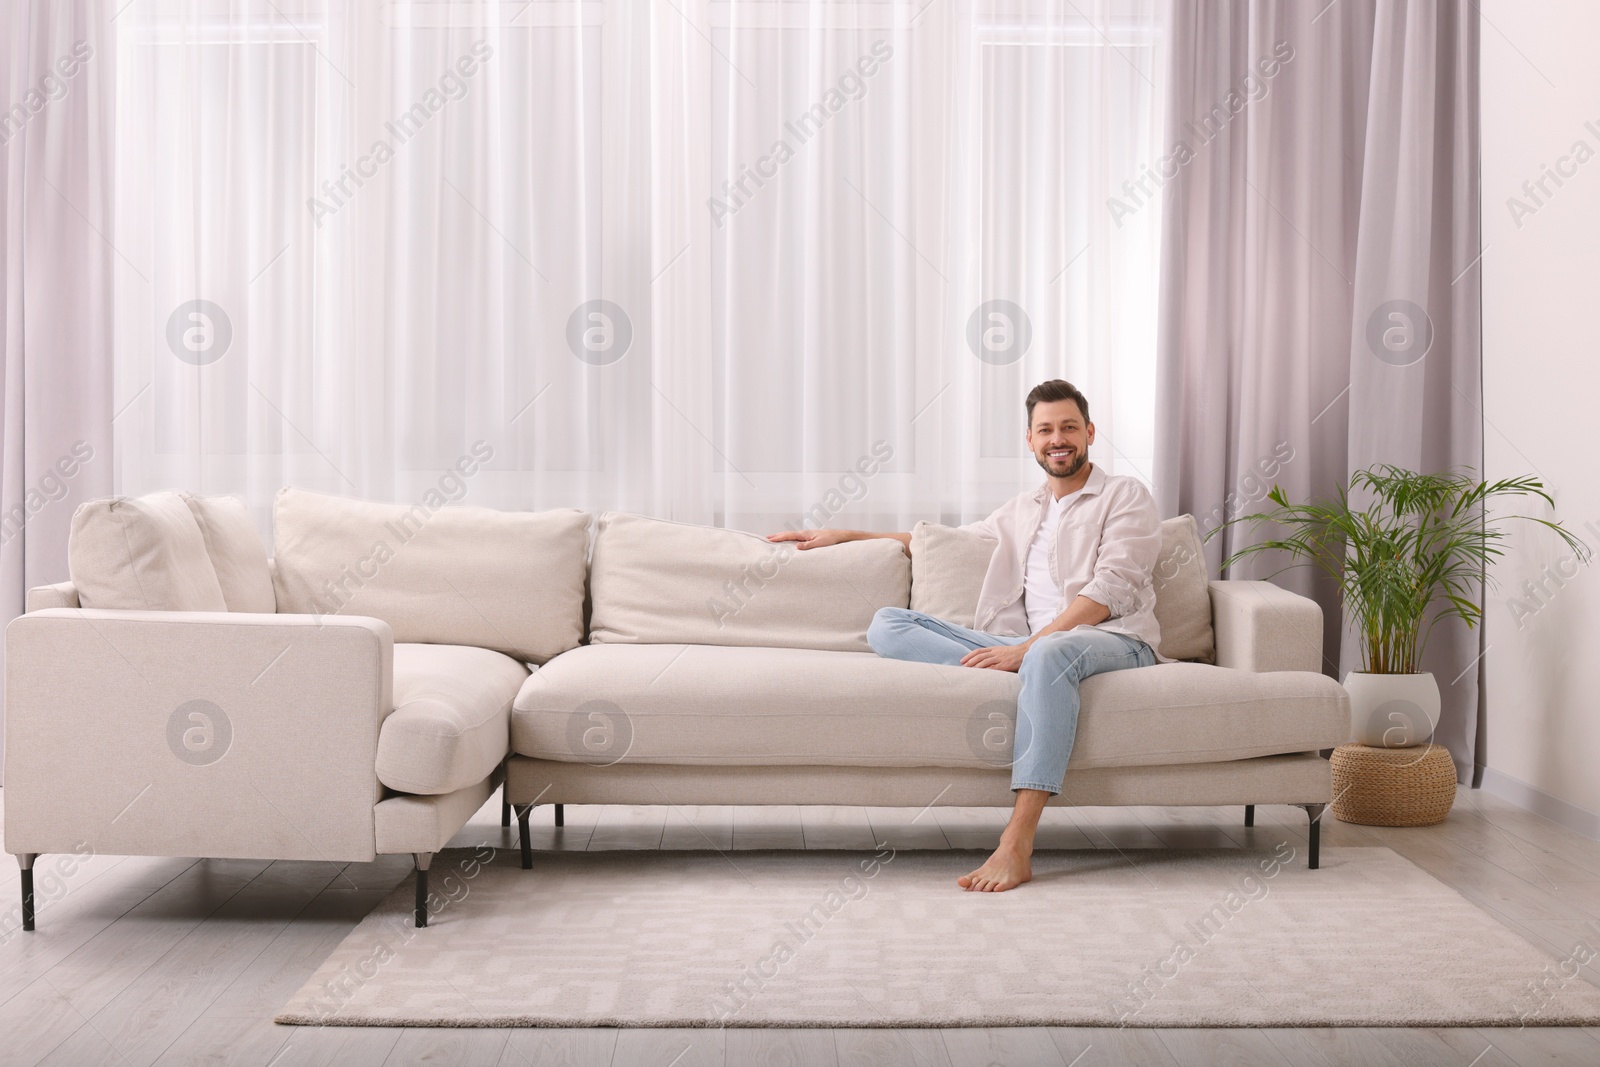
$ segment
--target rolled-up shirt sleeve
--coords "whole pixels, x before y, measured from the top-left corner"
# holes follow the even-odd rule
[[[1127,479],[1110,491],[1117,494],[1106,516],[1092,578],[1076,594],[1107,606],[1113,618],[1129,615],[1140,609],[1142,599],[1151,588],[1153,570],[1159,556],[1161,536],[1158,513],[1152,496],[1142,484]]]

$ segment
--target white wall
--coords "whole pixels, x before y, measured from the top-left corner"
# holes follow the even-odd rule
[[[1556,491],[1556,516],[1594,548],[1600,549],[1600,159],[1600,67],[1593,52],[1600,41],[1600,5],[1590,0],[1482,0],[1482,185],[1486,467],[1492,478],[1534,472]],[[1580,567],[1553,535],[1518,532],[1487,598],[1486,787],[1591,835],[1600,835],[1600,679],[1600,563]],[[1532,597],[1523,582],[1542,582]],[[1457,284],[1474,283],[1475,270]]]

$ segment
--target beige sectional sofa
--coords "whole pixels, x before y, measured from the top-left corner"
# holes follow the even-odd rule
[[[353,861],[410,852],[418,864],[416,923],[426,925],[430,858],[499,787],[519,819],[524,866],[532,865],[528,817],[533,805],[573,803],[718,804],[1009,805],[1010,731],[1018,682],[1015,674],[884,660],[870,651],[865,632],[879,607],[908,606],[969,623],[992,544],[950,528],[919,524],[909,561],[895,541],[865,541],[807,553],[749,534],[619,514],[521,513],[448,505],[436,494],[409,506],[374,504],[286,488],[275,501],[271,558],[240,501],[169,493],[83,504],[74,518],[68,583],[35,589],[7,632],[6,847],[23,865],[24,926],[33,927],[31,869],[38,854],[69,852]],[[1342,687],[1319,672],[1322,618],[1316,604],[1264,582],[1207,582],[1192,519],[1168,520],[1153,588],[1168,664],[1089,679],[1061,804],[1221,805],[1295,804],[1312,814],[1312,866],[1316,865],[1316,820],[1330,797],[1329,767],[1317,752],[1347,740],[1348,706]]]

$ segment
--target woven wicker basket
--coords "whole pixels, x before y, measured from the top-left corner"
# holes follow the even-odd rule
[[[1435,744],[1405,748],[1380,748],[1351,743],[1337,747],[1331,758],[1333,813],[1342,822],[1379,826],[1423,826],[1441,822],[1451,810],[1457,786],[1456,769],[1447,749]]]

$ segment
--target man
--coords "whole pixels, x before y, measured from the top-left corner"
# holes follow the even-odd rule
[[[1039,384],[1026,396],[1027,444],[1047,476],[1044,486],[1020,494],[983,519],[961,527],[998,540],[983,581],[973,630],[908,608],[880,608],[867,632],[872,649],[885,657],[1020,673],[1012,768],[1013,812],[995,851],[983,865],[957,880],[967,891],[1005,891],[1031,879],[1031,857],[1038,821],[1049,797],[1059,792],[1076,734],[1080,681],[1095,674],[1161,662],[1152,579],[1160,542],[1158,513],[1148,488],[1133,478],[1108,475],[1087,460],[1096,435],[1085,396],[1069,383],[1058,379]],[[910,534],[843,530],[804,530],[769,535],[769,541],[797,541],[802,551],[865,538],[894,537],[910,552]]]

